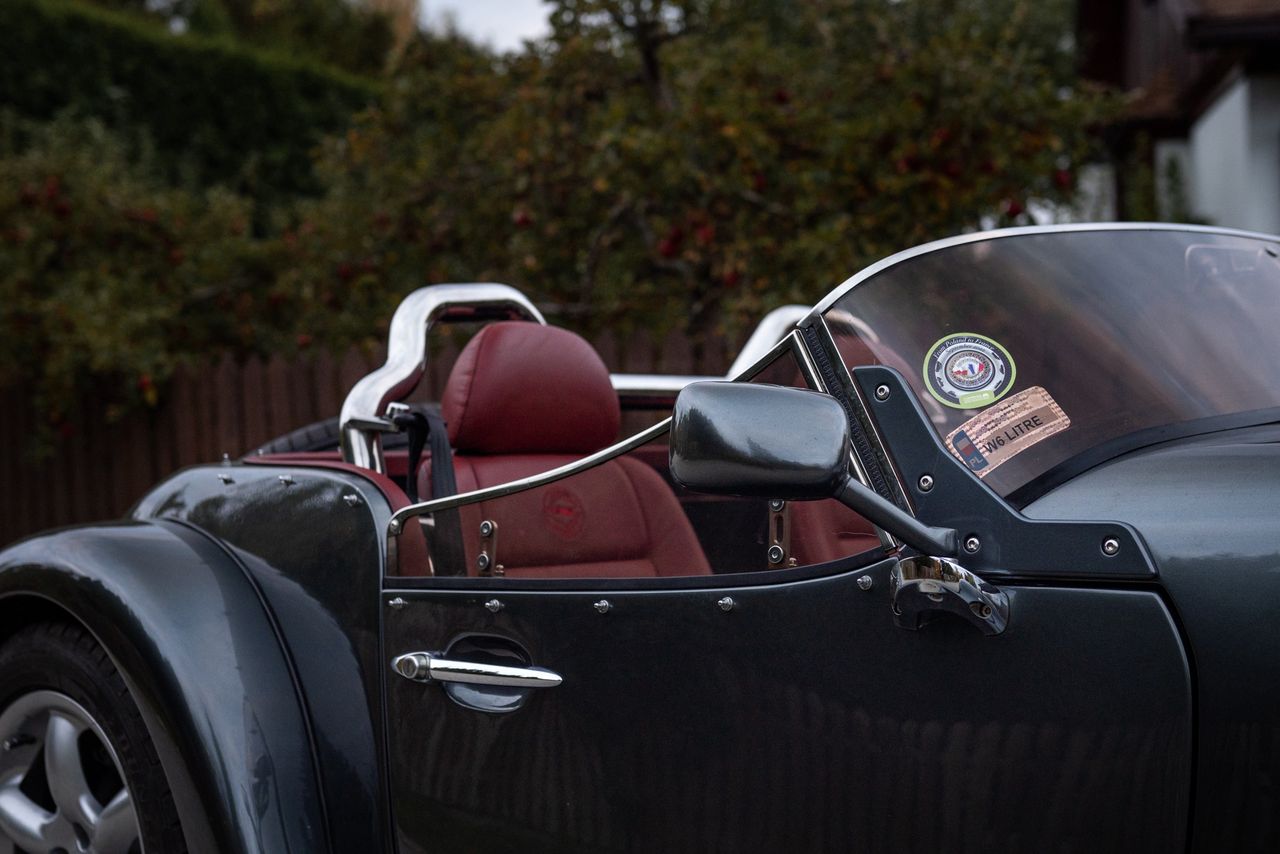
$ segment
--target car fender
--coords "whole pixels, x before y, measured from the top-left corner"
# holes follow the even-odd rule
[[[159,754],[192,852],[321,852],[331,850],[310,725],[293,665],[284,650],[277,625],[254,579],[232,554],[199,530],[177,521],[122,523],[62,530],[22,541],[0,553],[0,642],[23,624],[59,613],[79,622],[95,636],[115,662],[140,709]]]

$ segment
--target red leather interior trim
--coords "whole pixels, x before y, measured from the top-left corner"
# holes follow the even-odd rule
[[[879,538],[872,524],[834,498],[818,501],[797,501],[790,504],[790,537],[791,555],[802,565],[822,563],[853,555],[880,546]]]
[[[497,522],[497,560],[512,577],[602,578],[665,575],[707,575],[711,571],[693,529],[673,493],[659,475],[645,463],[622,457],[545,486],[459,508],[465,558],[472,575],[480,548],[479,525],[484,520]],[[575,460],[573,455],[458,456],[453,459],[460,493],[529,477]],[[421,468],[418,480],[424,489],[430,485],[429,467]]]
[[[307,465],[311,463],[343,463],[341,453],[335,450],[329,451],[281,453],[253,456],[244,458],[245,463],[292,465]],[[408,472],[408,459],[407,450],[395,449],[384,452],[384,456],[388,475],[393,478],[405,478]],[[429,458],[431,451],[424,449],[423,454],[424,460]]]
[[[621,416],[617,395],[612,387],[608,370],[588,342],[570,331],[528,322],[510,321],[489,324],[473,337],[456,360],[443,394],[442,413],[448,425],[451,444],[461,454],[587,454],[606,446],[616,439]]]

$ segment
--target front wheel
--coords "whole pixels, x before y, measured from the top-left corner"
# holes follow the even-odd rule
[[[45,623],[24,628],[0,648],[0,854],[149,854],[187,851],[176,812],[157,756],[140,715],[120,675],[100,645],[83,628],[61,623]]]

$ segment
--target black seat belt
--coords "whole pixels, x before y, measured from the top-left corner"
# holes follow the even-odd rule
[[[431,496],[433,500],[458,494],[452,454],[445,421],[436,412],[413,410],[393,415],[393,421],[408,437],[408,474],[406,478],[406,492],[412,504],[419,502],[417,473],[424,445],[430,444],[432,460],[431,477]],[[436,575],[465,575],[459,512],[456,507],[434,512],[434,533],[429,544]]]

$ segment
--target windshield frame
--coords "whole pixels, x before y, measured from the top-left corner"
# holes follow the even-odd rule
[[[820,317],[838,301],[863,282],[901,263],[918,257],[961,245],[1021,236],[1085,232],[1164,231],[1209,234],[1254,239],[1280,244],[1280,236],[1259,232],[1212,226],[1169,223],[1135,222],[1109,222],[1105,223],[1075,223],[1018,227],[980,231],[962,234],[922,244],[889,256],[864,268],[834,288],[815,305],[806,319]]]

